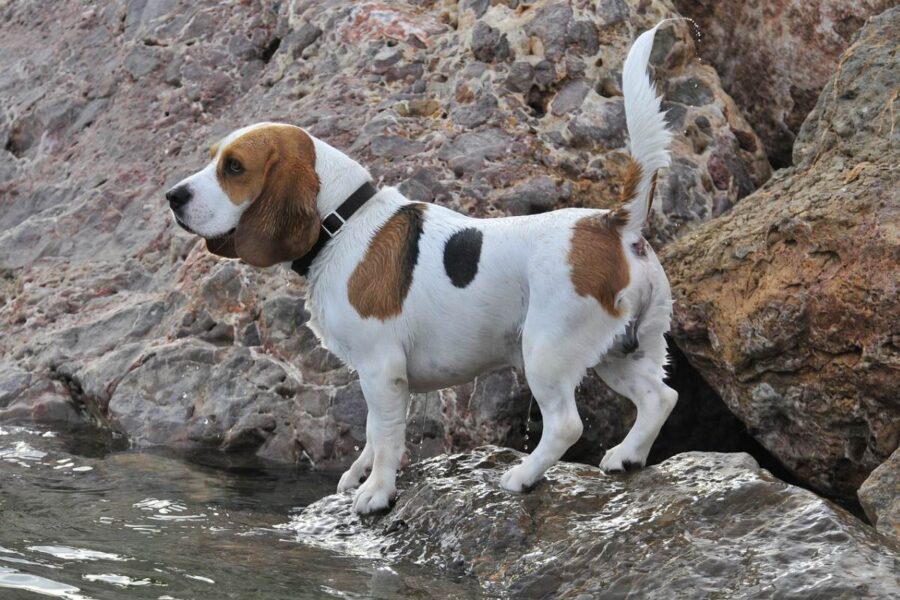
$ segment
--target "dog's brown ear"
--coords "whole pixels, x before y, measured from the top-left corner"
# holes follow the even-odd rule
[[[208,251],[215,255],[227,258],[238,258],[235,248],[235,241],[234,234],[231,233],[221,237],[210,239],[206,239],[206,246]]]
[[[277,263],[296,259],[307,253],[318,240],[320,229],[320,219],[317,209],[319,183],[315,168],[315,150],[311,138],[299,128],[280,126],[270,132],[271,151],[266,161],[261,192],[241,217],[233,236],[233,251],[237,257],[254,266],[267,267]],[[221,250],[229,251],[227,246]]]

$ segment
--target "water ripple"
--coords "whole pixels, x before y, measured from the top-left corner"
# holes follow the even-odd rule
[[[23,573],[13,569],[0,566],[0,588],[28,591],[36,594],[69,600],[93,600],[89,597],[81,594],[80,588],[68,585],[40,576]]]
[[[129,558],[116,554],[91,550],[65,546],[59,546],[49,545],[47,546],[28,546],[29,550],[46,554],[65,560],[79,560],[83,561],[106,560],[118,562],[132,560]]]
[[[384,539],[380,533],[380,529],[367,526],[353,508],[353,494],[348,492],[325,497],[291,519],[289,523],[275,525],[274,529],[293,532],[296,541],[324,549],[362,558],[384,558],[385,554],[382,547]]]
[[[118,587],[126,588],[128,587],[153,585],[152,581],[148,579],[136,579],[124,575],[112,574],[85,574],[81,577],[87,581],[94,582],[101,581],[99,582],[109,583]]]

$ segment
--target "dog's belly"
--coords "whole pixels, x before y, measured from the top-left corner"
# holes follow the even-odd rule
[[[429,340],[413,347],[407,358],[407,368],[410,390],[417,393],[441,389],[468,382],[479,375],[504,366],[515,366],[521,368],[521,343],[516,333],[512,332],[505,335],[489,336],[475,344],[458,344],[452,347],[449,340],[441,340],[439,336],[434,336]]]

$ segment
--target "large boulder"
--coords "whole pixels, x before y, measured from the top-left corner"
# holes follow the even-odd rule
[[[890,458],[874,470],[859,489],[858,493],[861,504],[866,514],[879,531],[900,540],[900,449],[894,451]]]
[[[900,544],[869,528],[847,512],[812,493],[777,480],[745,454],[685,453],[639,472],[623,476],[608,476],[595,467],[560,462],[529,494],[512,495],[498,486],[500,475],[523,456],[517,452],[488,447],[467,454],[432,458],[411,468],[400,478],[398,502],[387,516],[361,519],[352,512],[352,494],[330,496],[311,505],[284,527],[305,543],[348,552],[382,552],[476,577],[488,594],[518,598],[671,598],[725,595],[729,598],[888,598],[900,595]]]
[[[159,1],[58,2],[50,12],[42,1],[2,3],[3,65],[0,81],[0,352],[17,375],[8,379],[0,406],[2,416],[56,420],[88,418],[122,430],[137,444],[199,445],[254,451],[279,460],[344,463],[364,441],[365,408],[354,375],[318,347],[306,324],[302,280],[290,272],[262,271],[209,256],[201,242],[172,225],[162,191],[205,162],[207,147],[232,128],[263,119],[295,122],[363,161],[383,184],[395,184],[415,200],[432,201],[480,216],[532,213],[563,206],[607,206],[617,194],[626,160],[620,74],[625,53],[636,34],[674,12],[669,1],[535,2],[514,7],[486,2],[424,3]],[[770,176],[762,146],[710,67],[697,62],[688,27],[673,22],[659,32],[652,62],[675,135],[673,168],[661,177],[651,240],[660,245],[737,203]],[[470,385],[415,399],[409,429],[421,455],[491,441],[526,446],[541,426],[528,420],[529,395],[522,378],[508,371],[485,376]],[[586,428],[585,455],[595,461],[625,434],[634,410],[591,379],[581,392]]]
[[[700,54],[714,66],[726,91],[733,97],[762,141],[773,165],[781,168],[791,164],[793,143],[806,116],[815,104],[821,90],[838,67],[840,56],[849,45],[853,35],[870,16],[879,14],[895,3],[890,0],[754,0],[738,2],[724,2],[720,0],[673,0],[679,12],[697,22]]]
[[[900,437],[900,304],[897,273],[900,256],[900,206],[898,135],[891,106],[900,78],[895,48],[900,30],[900,8],[870,19],[840,60],[841,68],[827,84],[800,132],[794,152],[796,167],[778,172],[768,184],[727,213],[665,248],[662,257],[673,284],[676,301],[673,333],[679,346],[756,438],[801,479],[816,488],[852,499],[865,477],[897,448]]]

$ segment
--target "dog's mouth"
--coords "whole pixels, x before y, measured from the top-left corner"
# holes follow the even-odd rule
[[[196,232],[188,226],[176,215],[175,214],[174,218],[176,222],[181,228],[190,233],[196,235]]]
[[[229,258],[237,258],[236,252],[234,248],[234,234],[237,228],[233,228],[220,235],[212,237],[204,237],[208,251],[216,255]],[[190,233],[196,235],[201,235],[183,222],[176,214],[174,218],[176,222],[181,228]]]

